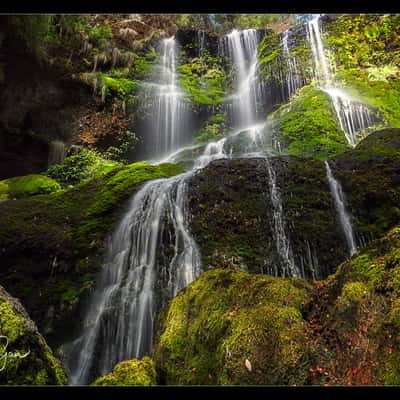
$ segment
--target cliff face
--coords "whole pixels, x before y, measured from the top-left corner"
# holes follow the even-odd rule
[[[205,268],[233,265],[243,270],[258,273],[271,272],[276,258],[276,244],[270,190],[270,179],[265,159],[216,160],[194,176],[190,184],[191,226],[193,234],[200,246]],[[328,183],[325,166],[322,161],[290,156],[271,158],[271,164],[276,173],[277,186],[280,190],[286,230],[293,250],[295,263],[303,268],[306,277],[313,278],[313,269],[319,279],[326,278],[348,255],[348,250]],[[400,189],[398,175],[400,167],[396,148],[400,130],[394,129],[373,133],[356,148],[329,161],[335,175],[343,187],[353,219],[358,244],[362,245],[373,237],[379,237],[399,220],[396,202]]]

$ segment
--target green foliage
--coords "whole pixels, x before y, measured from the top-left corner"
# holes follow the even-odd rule
[[[145,357],[140,360],[135,359],[133,360],[123,361],[117,364],[111,373],[97,379],[91,386],[128,386],[132,385],[147,386],[152,386],[157,384],[156,379],[156,373],[153,361],[150,357]]]
[[[48,194],[57,191],[61,189],[60,185],[54,180],[46,176],[33,174],[24,176],[15,177],[0,181],[0,199],[19,199],[41,194]]]
[[[222,68],[218,63],[218,60],[207,54],[203,57],[199,58],[193,58],[190,63],[184,64],[179,67],[181,83],[186,91],[190,101],[194,103],[194,106],[203,105],[217,105],[223,102],[224,94],[225,96],[226,76]]]
[[[130,131],[126,131],[124,141],[117,146],[109,146],[103,155],[107,160],[112,160],[126,164],[129,162],[129,155],[130,151],[134,148],[134,144],[139,140],[135,133]]]
[[[56,180],[64,186],[70,185],[74,185],[86,179],[107,174],[114,169],[119,167],[121,165],[114,161],[107,160],[104,158],[96,151],[83,148],[77,153],[66,157],[61,164],[57,164],[53,165],[46,171],[46,175]]]
[[[102,25],[95,26],[89,29],[88,35],[93,44],[100,49],[102,49],[106,47],[107,43],[111,40],[113,36],[112,31],[110,26],[106,24],[100,24]]]
[[[380,66],[384,66],[389,64],[398,65],[400,60],[400,35],[398,29],[400,21],[400,14],[383,15],[369,14],[360,14],[356,15],[343,15],[333,22],[327,25],[328,36],[326,42],[333,50],[339,66],[346,68]]]
[[[271,28],[277,31],[282,31],[290,27],[294,26],[296,22],[296,18],[295,14],[236,14],[233,22],[234,26],[238,29],[262,29]]]
[[[275,124],[276,138],[288,146],[286,150],[288,154],[314,158],[322,160],[330,158],[337,154],[346,151],[348,147],[345,137],[339,126],[335,112],[327,94],[311,86],[305,86],[294,96],[288,105],[284,105],[269,117]]]
[[[225,120],[226,122],[227,113],[218,113],[211,116],[206,122],[203,128],[199,130],[196,136],[195,141],[198,143],[202,143],[210,141],[214,141],[219,139],[223,137],[225,132],[226,128]]]
[[[160,376],[169,384],[299,384],[303,382],[309,359],[309,344],[305,336],[307,328],[300,313],[311,300],[311,286],[303,281],[251,274],[230,270],[220,270],[216,269],[204,273],[192,284],[175,297],[164,312],[160,324],[160,336],[155,352],[155,360]]]
[[[258,51],[259,57],[259,61],[261,68],[265,65],[277,59],[281,54],[280,39],[277,33],[273,32],[265,36],[260,42]]]

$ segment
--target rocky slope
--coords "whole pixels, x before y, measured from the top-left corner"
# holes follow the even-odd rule
[[[154,355],[159,382],[165,384],[247,384],[302,385],[306,384],[343,385],[359,385],[400,384],[400,378],[397,360],[399,348],[399,262],[400,230],[397,226],[381,239],[374,241],[367,247],[339,266],[337,272],[324,281],[308,282],[301,279],[288,279],[221,269],[210,270],[181,292],[164,311],[159,321],[159,335]]]
[[[190,184],[190,199],[192,232],[200,247],[205,269],[233,265],[245,271],[260,273],[271,271],[274,262],[275,248],[269,177],[265,159],[216,160],[195,175]],[[325,166],[322,161],[290,156],[272,158],[271,162],[276,174],[278,187],[281,193],[284,217],[297,265],[303,265],[306,277],[312,277],[312,269],[319,279],[327,277],[348,255],[346,245],[328,183]],[[374,237],[379,237],[399,221],[397,199],[400,193],[398,144],[400,129],[394,129],[373,133],[354,149],[332,159],[329,162],[347,197],[349,209],[354,218],[354,226],[360,245]]]

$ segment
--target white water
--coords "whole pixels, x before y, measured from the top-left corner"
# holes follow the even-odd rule
[[[341,128],[345,134],[347,140],[352,147],[356,146],[360,137],[357,133],[373,125],[372,115],[369,109],[362,103],[348,96],[342,89],[336,88],[323,88],[324,91],[329,94],[335,109],[339,122]]]
[[[66,155],[67,151],[66,147],[64,142],[57,140],[51,142],[49,147],[48,166],[61,163],[64,159]]]
[[[234,65],[237,74],[236,81],[236,92],[231,97],[233,104],[230,110],[234,125],[238,128],[251,126],[256,123],[257,105],[261,98],[261,90],[260,83],[258,79],[258,42],[257,31],[253,29],[248,29],[242,31],[234,30],[223,38],[222,43],[224,51],[231,59]]]
[[[225,36],[224,44],[237,72],[237,93],[233,96],[234,100],[233,106],[234,120],[237,128],[246,128],[246,133],[250,139],[250,144],[242,156],[249,157],[263,156],[266,160],[266,166],[268,171],[270,196],[273,210],[272,209],[274,236],[279,265],[274,265],[275,275],[290,276],[299,276],[300,272],[294,262],[290,241],[286,231],[282,201],[277,183],[276,174],[269,158],[269,154],[265,154],[262,125],[257,125],[257,104],[261,97],[261,89],[258,73],[258,42],[257,31],[249,29],[242,31],[234,30],[229,34]]]
[[[318,83],[322,88],[330,97],[336,113],[341,129],[342,129],[349,144],[353,147],[357,144],[362,135],[356,133],[364,130],[373,125],[370,111],[365,104],[348,96],[344,90],[334,86],[334,82],[332,76],[327,49],[324,48],[318,16],[307,23],[308,29],[308,40],[311,48],[314,68],[314,75]]]
[[[286,74],[286,84],[289,98],[300,88],[302,87],[302,81],[298,72],[297,63],[296,58],[292,56],[289,47],[288,43],[289,37],[289,29],[283,33],[281,44],[282,42],[282,47],[288,70]]]
[[[202,57],[204,53],[205,35],[205,31],[198,31],[197,34],[198,45],[199,53],[198,52],[199,57]]]
[[[334,202],[339,218],[342,230],[345,237],[349,252],[351,257],[357,250],[357,248],[355,240],[352,226],[349,215],[346,209],[345,204],[345,197],[342,188],[340,184],[334,177],[330,168],[329,163],[325,160],[326,171],[329,184],[331,192]]]
[[[121,360],[141,357],[150,353],[153,339],[154,319],[156,312],[181,289],[193,281],[201,271],[201,264],[199,250],[188,230],[187,226],[186,181],[191,174],[190,172],[167,179],[160,179],[149,182],[133,197],[128,211],[114,233],[108,249],[106,260],[103,266],[99,284],[92,298],[85,321],[83,334],[71,345],[69,366],[71,371],[71,384],[86,384],[95,377],[109,372]],[[162,246],[168,246],[169,257],[162,254]]]
[[[150,111],[149,122],[145,139],[149,141],[150,148],[149,155],[152,157],[158,157],[165,156],[184,145],[188,143],[189,139],[187,133],[189,117],[189,109],[184,99],[184,93],[179,84],[177,76],[177,46],[174,37],[162,40],[160,46],[160,62],[158,68],[158,72],[155,78],[156,82],[149,82],[145,84],[146,98]],[[150,135],[150,140],[146,138]]]

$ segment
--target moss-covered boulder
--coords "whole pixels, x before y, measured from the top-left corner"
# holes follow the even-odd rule
[[[303,280],[277,278],[231,270],[220,270],[216,269],[205,273],[177,296],[163,312],[159,325],[159,336],[155,351],[155,363],[162,383],[173,384],[302,384],[307,374],[308,366],[311,362],[311,356],[307,325],[302,316],[302,312],[312,299],[312,285]]]
[[[336,273],[320,284],[316,293],[315,302],[309,315],[310,327],[316,336],[315,345],[315,353],[318,357],[317,364],[312,367],[310,383],[316,384],[369,385],[400,385],[400,370],[398,361],[400,353],[400,228],[396,227],[381,239],[375,241],[340,266]]]
[[[48,194],[60,190],[61,188],[60,184],[54,180],[46,176],[34,174],[23,176],[10,178],[0,181],[0,199],[4,200],[11,199],[19,199],[41,194]]]
[[[12,297],[0,285],[0,385],[63,385],[67,383],[67,377],[58,360],[54,357],[52,352],[39,332],[35,324],[30,318],[21,304],[18,300]]]
[[[145,357],[140,360],[135,359],[121,362],[116,365],[112,372],[97,379],[91,384],[94,386],[127,386],[131,385],[148,386],[152,386],[157,384],[156,379],[156,373],[153,361],[150,357]]]
[[[308,85],[299,90],[289,103],[282,106],[267,118],[272,122],[275,137],[281,144],[288,154],[293,155],[314,158],[324,160],[346,151],[349,147],[346,138],[339,125],[335,111],[328,95],[321,90],[314,87],[315,86]]]
[[[76,311],[81,299],[88,295],[93,288],[95,275],[101,265],[107,237],[125,209],[127,201],[145,181],[158,178],[168,177],[184,171],[171,163],[154,166],[142,162],[125,166],[120,166],[105,174],[80,183],[72,188],[47,195],[40,195],[25,199],[3,202],[0,207],[0,281],[9,292],[23,301],[32,317],[52,345],[52,334],[58,337],[70,332],[75,327],[72,315]]]

